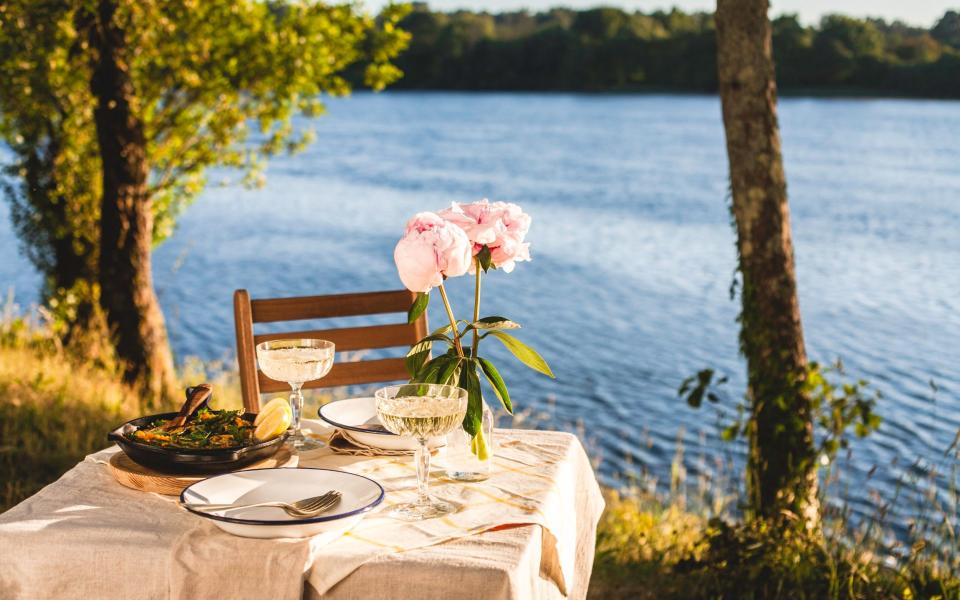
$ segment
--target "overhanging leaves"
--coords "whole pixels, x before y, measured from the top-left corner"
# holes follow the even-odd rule
[[[499,340],[517,359],[530,368],[552,378],[556,378],[546,361],[532,348],[506,332],[498,331],[490,331],[482,337],[493,336]]]
[[[511,400],[505,383],[501,376],[491,361],[481,357],[476,357],[484,374],[504,408],[509,414],[513,415],[513,409]]]

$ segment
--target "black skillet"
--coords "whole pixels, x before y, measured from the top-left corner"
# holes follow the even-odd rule
[[[179,416],[188,418],[202,406],[206,406],[211,395],[209,386],[203,385],[186,389],[187,399],[179,413],[164,413],[141,417],[127,422],[109,433],[108,440],[116,443],[131,459],[145,467],[162,472],[176,474],[210,474],[235,470],[272,456],[278,451],[287,437],[286,433],[270,440],[245,446],[211,449],[165,448],[137,441],[132,438],[132,433],[142,427],[148,427],[160,419],[172,419]],[[241,418],[252,423],[257,415],[253,413],[243,413]]]

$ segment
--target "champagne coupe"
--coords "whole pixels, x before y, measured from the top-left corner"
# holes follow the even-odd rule
[[[414,437],[419,443],[415,460],[417,468],[418,496],[416,501],[394,506],[388,514],[402,520],[417,521],[441,516],[456,511],[456,505],[430,496],[428,492],[430,453],[427,444],[429,438],[443,436],[462,424],[468,403],[466,390],[451,385],[412,383],[385,387],[375,391],[376,410],[379,420],[386,429],[396,435]]]
[[[290,439],[291,446],[298,450],[310,450],[325,447],[323,442],[307,437],[301,432],[301,417],[304,399],[301,390],[304,383],[322,378],[331,370],[334,360],[335,346],[332,342],[320,339],[282,339],[263,342],[255,346],[259,366],[265,375],[271,379],[288,383],[292,390],[289,400],[293,415],[293,433]]]

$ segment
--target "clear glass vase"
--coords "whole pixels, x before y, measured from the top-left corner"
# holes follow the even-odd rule
[[[483,481],[489,478],[493,454],[495,449],[493,433],[494,425],[494,414],[484,400],[483,404],[481,428],[480,434],[475,439],[460,426],[446,436],[446,445],[444,452],[445,471],[448,478],[458,481],[471,482]]]

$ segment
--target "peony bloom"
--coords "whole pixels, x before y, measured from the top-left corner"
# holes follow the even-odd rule
[[[469,239],[462,229],[430,212],[423,212],[417,214],[407,222],[405,233],[395,248],[394,256],[400,278],[407,289],[416,292],[426,292],[442,283],[444,276],[451,277],[463,275],[472,263],[471,246]]]
[[[517,205],[512,203],[498,202],[490,203],[487,199],[469,204],[452,203],[451,207],[438,212],[440,216],[463,229],[473,244],[473,254],[476,255],[485,246],[489,248],[494,266],[510,273],[518,261],[530,261],[529,246],[524,240],[530,226],[531,218]],[[473,272],[474,267],[472,263],[469,269]]]

